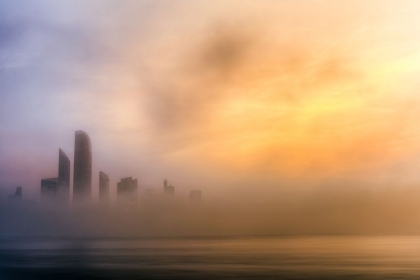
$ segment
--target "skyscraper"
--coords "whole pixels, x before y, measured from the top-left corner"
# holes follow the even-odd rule
[[[69,198],[70,190],[70,161],[66,154],[65,154],[63,150],[59,149],[59,157],[58,178],[58,183],[61,188],[62,188],[62,192],[66,195],[67,199]]]
[[[66,154],[60,148],[59,150],[58,177],[42,179],[41,182],[41,199],[43,200],[47,199],[51,200],[55,200],[59,199],[60,203],[64,200],[65,201],[69,201],[70,189],[70,161]]]
[[[86,200],[91,198],[92,178],[92,156],[91,141],[88,135],[83,131],[79,130],[75,132],[75,142],[74,161],[74,165],[73,192],[73,201],[81,201]]]
[[[108,175],[101,171],[99,173],[99,199],[105,201],[109,199],[109,179]]]

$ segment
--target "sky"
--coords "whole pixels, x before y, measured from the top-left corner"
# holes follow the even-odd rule
[[[275,196],[294,188],[304,192],[327,186],[344,191],[349,188],[378,189],[420,185],[420,129],[418,125],[420,110],[420,3],[416,1],[330,1],[326,0],[236,1],[77,1],[6,1],[0,1],[0,196],[11,194],[17,185],[22,185],[25,198],[38,200],[40,190],[40,178],[56,177],[58,166],[58,149],[62,148],[73,163],[74,131],[83,129],[91,137],[93,154],[93,194],[97,195],[98,174],[101,170],[109,175],[114,196],[116,181],[127,176],[138,177],[140,188],[151,188],[160,193],[165,178],[176,187],[177,194],[186,196],[191,189],[202,189],[204,197],[228,197],[240,194]]]

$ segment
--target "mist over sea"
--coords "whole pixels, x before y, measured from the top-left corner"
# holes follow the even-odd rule
[[[333,236],[313,237],[301,236],[301,237],[231,238],[122,239],[76,238],[0,238],[0,279],[177,279],[418,279],[420,275],[420,236]]]

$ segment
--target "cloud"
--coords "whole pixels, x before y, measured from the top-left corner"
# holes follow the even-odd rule
[[[146,74],[142,81],[146,86],[144,90],[148,96],[149,102],[147,108],[157,129],[163,131],[167,130],[182,129],[189,125],[195,126],[206,121],[206,116],[208,116],[217,104],[227,97],[226,88],[248,58],[246,53],[256,39],[254,36],[224,25],[213,25],[202,40],[193,40],[185,45],[186,53],[180,53],[181,61],[177,60],[168,72],[159,69],[155,72]],[[198,34],[190,34],[194,38]],[[150,75],[157,78],[150,79]]]
[[[337,47],[329,47],[318,53],[310,48],[317,44],[299,37],[295,41],[280,39],[268,32],[268,22],[253,26],[241,22],[248,22],[244,20],[237,24],[220,21],[210,22],[203,28],[188,34],[188,40],[180,40],[181,47],[166,43],[178,51],[169,59],[165,58],[165,64],[157,59],[156,64],[165,66],[146,69],[139,77],[144,87],[141,92],[141,96],[146,98],[145,108],[157,144],[167,151],[178,151],[197,147],[212,141],[223,146],[223,135],[229,135],[230,139],[248,138],[247,134],[257,134],[253,139],[267,137],[267,130],[260,130],[271,122],[275,123],[268,129],[294,129],[289,126],[299,113],[299,107],[308,100],[325,96],[327,92],[343,86],[350,87],[354,84],[358,85],[365,78],[362,70],[357,68],[355,61],[350,55]],[[277,114],[277,107],[287,110]],[[232,107],[238,113],[232,117]],[[255,106],[261,106],[261,110],[255,111]],[[237,147],[237,143],[233,143],[233,152]],[[279,121],[285,124],[278,125]]]

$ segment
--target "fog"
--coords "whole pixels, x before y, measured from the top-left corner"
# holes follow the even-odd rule
[[[142,195],[139,201],[127,201],[120,199],[116,201],[84,204],[67,205],[48,202],[30,203],[24,201],[20,203],[10,201],[1,207],[1,236],[47,237],[151,238],[200,237],[314,235],[381,235],[420,234],[420,225],[418,214],[420,210],[417,201],[420,192],[415,187],[397,190],[389,188],[379,191],[368,191],[354,186],[344,191],[326,187],[309,192],[285,191],[274,199],[259,198],[243,200],[240,194],[235,198],[222,201],[212,201],[205,199],[201,201],[193,201],[179,197],[174,199],[159,195]]]

